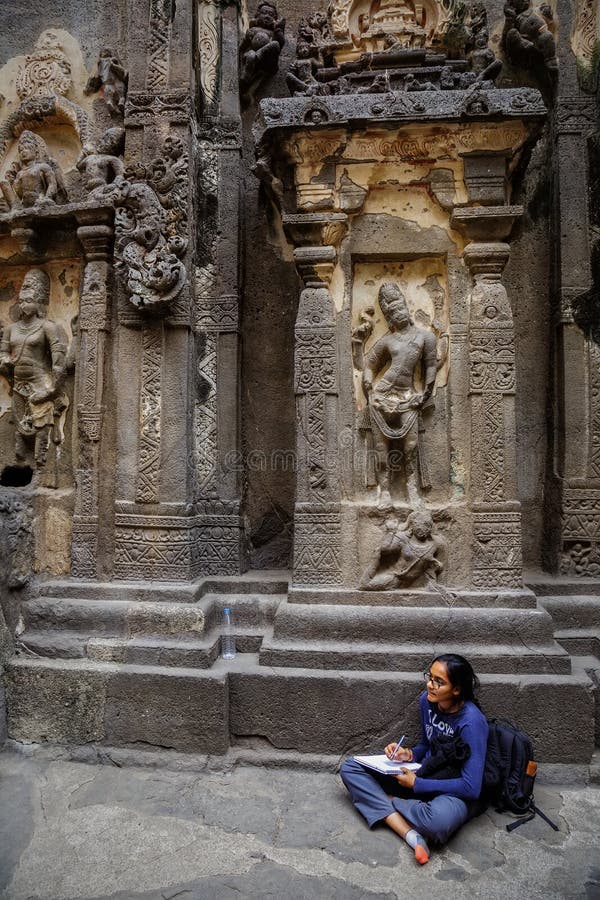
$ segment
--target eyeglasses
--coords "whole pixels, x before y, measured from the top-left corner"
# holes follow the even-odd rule
[[[432,676],[430,671],[425,671],[423,674],[425,681],[433,683],[437,688],[441,688],[447,685],[447,682],[440,679]]]

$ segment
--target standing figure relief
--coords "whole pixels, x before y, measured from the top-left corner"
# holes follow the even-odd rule
[[[31,448],[37,469],[45,467],[50,440],[57,446],[64,440],[64,422],[69,404],[69,399],[63,388],[67,364],[67,340],[61,327],[45,317],[44,312],[49,301],[50,287],[49,277],[42,269],[34,268],[27,272],[18,299],[19,319],[5,328],[0,346],[0,374],[6,376],[11,386],[13,416],[15,425],[15,453],[18,464],[24,465]]]
[[[402,451],[408,502],[413,506],[421,503],[421,491],[430,487],[423,445],[422,411],[429,404],[439,366],[437,356],[437,339],[433,333],[414,324],[404,296],[397,282],[386,282],[379,289],[379,304],[388,325],[388,332],[379,339],[364,359],[362,383],[367,400],[375,454],[376,474],[381,509],[393,506],[390,491],[390,450],[397,443]]]

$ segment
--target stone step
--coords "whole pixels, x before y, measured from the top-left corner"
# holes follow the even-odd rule
[[[262,570],[249,572],[239,576],[213,576],[199,579],[189,583],[111,581],[107,582],[87,581],[76,579],[41,579],[33,585],[34,596],[51,596],[59,598],[98,599],[111,599],[144,602],[153,602],[186,603],[194,602],[209,593],[233,595],[249,594],[262,595],[283,594],[287,593],[290,575],[286,570]]]
[[[414,607],[422,607],[511,608],[536,608],[536,596],[530,589],[493,591],[454,591],[439,584],[436,589],[369,591],[345,588],[317,587],[290,587],[288,597],[289,603],[358,606],[386,606],[399,608]]]
[[[549,576],[543,573],[526,574],[525,584],[539,597],[592,595],[600,597],[600,579],[592,577],[553,576]]]
[[[386,672],[331,671],[297,668],[268,668],[260,665],[255,654],[240,654],[232,661],[217,660],[210,669],[108,663],[89,659],[51,660],[13,658],[6,669],[9,735],[13,740],[116,747],[139,745],[146,749],[172,748],[181,752],[223,754],[231,744],[247,738],[278,749],[292,749],[298,753],[334,753],[340,756],[377,749],[404,731],[412,744],[419,734],[418,701],[424,685],[419,672],[390,671]],[[482,675],[481,700],[486,715],[508,715],[527,730],[535,742],[537,760],[548,762],[589,763],[594,747],[594,700],[589,677],[581,675],[508,674]],[[569,710],[569,728],[564,727],[565,710]]]
[[[588,595],[567,595],[563,596],[539,597],[539,605],[546,609],[552,617],[555,627],[560,629],[588,627],[597,629],[600,633],[600,596]]]
[[[551,645],[553,641],[552,619],[543,609],[427,608],[369,607],[301,604],[280,603],[274,622],[274,637],[278,640],[304,641],[355,642],[398,644],[413,642],[426,645],[451,642],[465,644],[513,644],[528,649],[533,645]]]
[[[132,636],[140,634],[163,634],[168,635],[203,634],[213,623],[215,616],[214,602],[210,598],[197,603],[177,604],[153,602],[139,602],[111,599],[54,598],[45,596],[23,602],[21,610],[26,632],[51,630]]]
[[[468,658],[477,672],[514,674],[525,673],[555,673],[563,675],[570,674],[571,666],[568,653],[555,643],[525,646],[521,643],[507,644],[479,644],[463,643],[448,638],[435,644],[409,642],[401,644],[348,642],[326,640],[318,641],[282,641],[265,637],[260,649],[259,658],[261,665],[279,667],[299,667],[315,669],[359,670],[420,672],[426,662],[441,652],[456,652]]]
[[[555,639],[567,652],[573,656],[588,656],[595,657],[600,667],[600,630],[596,628],[581,629],[579,628],[561,629],[555,631]]]
[[[235,623],[244,628],[249,627],[260,628],[271,623],[278,605],[284,599],[283,595],[256,596],[243,594],[227,596],[208,594],[196,603],[179,604],[150,602],[137,602],[124,600],[41,597],[23,603],[21,607],[25,632],[20,638],[30,637],[32,633],[63,630],[70,632],[83,632],[90,636],[107,635],[131,638],[142,635],[197,637],[218,626],[222,610],[227,604],[231,607]]]
[[[129,640],[118,638],[91,638],[87,644],[87,658],[101,661],[156,666],[163,666],[191,668],[209,668],[220,655],[220,634],[214,630],[204,641],[193,641],[172,640],[161,638],[134,638]],[[263,640],[263,635],[252,629],[244,629],[236,627],[233,633],[235,640],[237,653],[257,653]]]

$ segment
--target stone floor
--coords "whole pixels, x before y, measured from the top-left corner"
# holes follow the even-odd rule
[[[491,812],[468,824],[425,868],[418,867],[406,845],[383,827],[370,832],[351,806],[338,776],[321,771],[235,765],[225,772],[210,765],[200,772],[124,766],[107,755],[105,765],[92,765],[35,754],[30,757],[7,751],[0,754],[0,897],[10,900],[175,900],[224,900],[246,898],[365,900],[417,898],[493,898],[529,900],[536,898],[600,898],[600,789],[579,784],[539,785],[537,802],[561,827],[557,834],[538,818],[510,835],[504,829],[508,817]]]

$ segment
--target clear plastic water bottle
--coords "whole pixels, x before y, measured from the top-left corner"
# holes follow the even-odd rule
[[[233,619],[231,609],[227,607],[223,609],[222,620],[221,649],[221,658],[229,660],[234,659],[236,654],[235,639],[232,632],[233,626]]]

